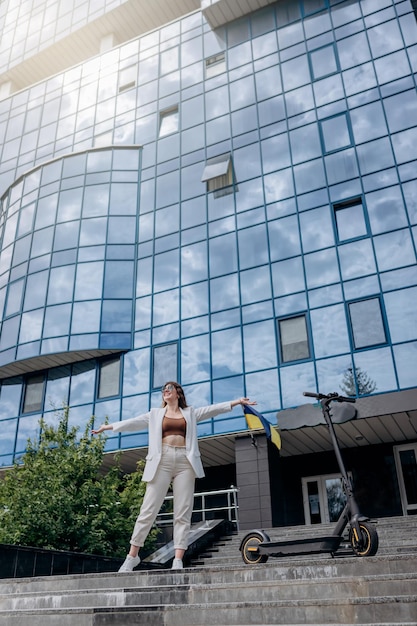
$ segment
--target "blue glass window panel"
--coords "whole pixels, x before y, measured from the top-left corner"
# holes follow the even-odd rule
[[[204,169],[203,161],[189,166],[181,168],[181,197],[183,201],[194,196],[198,196],[205,192],[205,187],[201,179],[202,173]]]
[[[155,192],[155,179],[150,179],[152,180],[142,181],[140,189],[140,211],[142,214],[153,210],[154,206]]]
[[[303,363],[280,368],[281,389],[282,397],[282,408],[289,408],[298,406],[305,403],[303,396],[304,391],[316,391],[316,382],[313,363]]]
[[[229,376],[235,374],[240,374],[242,371],[242,344],[240,328],[232,328],[230,329],[213,332],[211,335],[211,344],[212,374],[213,378],[217,378]]]
[[[320,121],[324,145],[326,153],[351,145],[351,141],[346,113]]]
[[[273,319],[243,326],[245,369],[248,372],[263,369],[275,368],[278,364],[277,359],[275,324]]]
[[[19,415],[20,409],[20,404],[22,392],[22,380],[18,378],[12,378],[2,382],[0,394],[0,418],[4,419]]]
[[[231,132],[230,127],[231,119],[229,115],[224,115],[212,120],[207,122],[206,127],[206,136],[207,144],[214,144],[222,141],[226,138],[230,136]]]
[[[327,174],[328,182],[331,185],[354,178],[358,176],[358,168],[355,154],[353,149],[348,149],[325,156],[325,165]]]
[[[415,264],[416,258],[411,237],[409,230],[402,230],[378,236],[374,238],[375,251],[379,270],[382,271],[408,265]]]
[[[335,249],[329,249],[309,254],[304,257],[306,272],[307,283],[309,289],[326,285],[340,281],[340,279]]]
[[[26,450],[28,438],[34,443],[37,443],[40,435],[40,428],[39,421],[41,417],[38,413],[37,415],[34,415],[22,417],[18,420],[18,425],[15,449],[15,452],[23,452]]]
[[[397,164],[417,159],[417,127],[397,133],[391,136],[395,156]]]
[[[404,195],[408,216],[411,224],[417,224],[417,180],[413,180],[402,184],[402,190]]]
[[[43,166],[42,171],[42,186],[43,186],[51,182],[59,180],[61,178],[62,166],[63,162],[60,160],[53,162],[49,163]],[[54,114],[58,115],[59,100],[55,100],[57,106]]]
[[[78,243],[80,223],[78,220],[73,222],[68,222],[56,225],[53,251],[63,250],[77,247]]]
[[[115,183],[111,185],[110,198],[110,207],[109,211],[111,215],[136,215],[137,211],[138,197],[138,185],[134,183]]]
[[[200,96],[183,101],[181,107],[181,126],[183,130],[203,123],[204,119],[204,106],[203,95],[198,95]]]
[[[352,365],[352,361],[350,356],[339,356],[337,357],[324,359],[316,361],[316,365],[318,384],[318,389],[324,393],[328,390],[331,389],[345,395],[356,395],[356,391],[346,386],[346,379],[349,375],[349,372],[353,370]]]
[[[86,166],[86,154],[73,155],[75,156],[66,157],[63,161],[63,170],[62,175],[64,178],[78,175],[84,173]]]
[[[181,292],[181,318],[183,319],[208,314],[208,287],[207,282],[202,282],[191,285],[182,287]]]
[[[415,312],[415,306],[417,295],[417,287],[411,288],[384,294],[384,299],[389,328],[392,341],[394,343],[413,340],[417,338],[417,326]]]
[[[391,351],[389,347],[369,350],[354,354],[354,366],[357,371],[360,369],[361,374],[366,375],[369,379],[369,385],[364,389],[358,389],[360,395],[365,395],[369,393],[369,386],[375,386],[372,392],[380,393],[385,391],[396,390],[397,386]]]
[[[236,211],[239,212],[259,206],[263,206],[264,202],[263,187],[261,177],[244,183],[239,183],[239,193],[236,194]]]
[[[92,360],[73,365],[70,386],[70,405],[85,404],[93,401],[95,390],[95,381],[96,377],[95,362]]]
[[[249,373],[245,375],[246,391],[246,395],[250,398],[256,398],[258,402],[257,410],[263,413],[267,410],[280,410],[280,399],[278,373],[277,369],[272,369],[259,372]],[[271,419],[272,415],[267,418],[274,424],[276,423],[276,419]],[[262,389],[262,393],[259,397],[259,390]]]
[[[340,65],[342,69],[345,69],[360,65],[371,60],[371,55],[367,37],[365,32],[360,32],[347,38],[345,38],[337,42],[337,47]]]
[[[174,171],[169,173],[158,176],[156,182],[156,208],[160,208],[166,206],[179,202],[179,171]]]
[[[202,317],[193,318],[186,320],[181,321],[181,335],[183,338],[208,332],[208,316],[200,316]]]
[[[166,381],[170,380],[174,381],[178,379],[177,365],[178,359],[178,344],[176,342],[159,346],[155,346],[153,349],[152,386],[153,389],[160,389],[164,385]]]
[[[400,187],[391,187],[386,189],[380,190],[366,195],[366,200],[369,218],[372,232],[376,234],[407,226],[407,219]]]
[[[236,238],[235,233],[231,233],[209,240],[209,260],[210,276],[215,277],[227,273],[233,272],[237,270],[237,255]]]
[[[380,275],[381,283],[382,287],[384,291],[388,291],[402,287],[406,287],[411,286],[417,284],[417,265],[412,266],[389,272],[384,273]]]
[[[1,351],[16,345],[19,328],[19,316],[14,317],[10,318],[3,321],[2,325],[0,341],[0,351]]]
[[[402,389],[410,387],[415,387],[415,373],[417,370],[417,342],[398,345],[393,347],[396,368],[399,381],[399,387]]]
[[[238,182],[258,176],[261,174],[261,164],[259,144],[252,144],[235,150],[233,156],[233,162],[236,178]]]
[[[221,87],[205,93],[206,117],[207,120],[213,119],[221,116],[229,112],[229,99],[228,88],[226,85]]]
[[[38,231],[35,231],[33,235],[31,251],[31,258],[38,256],[51,252],[52,248],[53,235],[54,233],[53,227],[49,227]]]
[[[232,274],[230,275],[210,280],[210,304],[212,313],[219,310],[235,307],[239,305],[239,292],[237,274]]]
[[[309,124],[293,130],[291,130],[289,134],[290,138],[292,158],[293,163],[296,164],[322,155],[322,151],[319,133],[317,124]]]
[[[46,383],[45,402],[45,409],[49,408],[56,409],[61,409],[68,404],[68,400],[70,376],[70,366],[63,366],[65,367],[54,368],[49,371]]]
[[[46,299],[46,291],[48,283],[48,271],[44,271],[36,274],[32,274],[27,277],[25,294],[24,309],[26,311],[40,307],[45,305]]]
[[[283,259],[294,256],[299,255],[301,251],[297,219],[297,216],[290,216],[268,222],[268,228],[271,260],[274,261]]]
[[[83,263],[77,265],[77,269],[75,285],[74,298],[76,300],[89,300],[93,298],[101,298],[103,287],[103,281],[104,263],[98,261],[96,262]]]
[[[337,74],[313,83],[313,90],[316,103],[316,106],[322,106],[338,100],[344,98],[345,95],[341,75]]]
[[[255,76],[256,94],[258,102],[277,95],[282,92],[281,78],[278,65],[275,65],[262,71],[257,72]]]
[[[10,453],[14,451],[15,440],[17,427],[17,418],[12,420],[6,420],[1,422],[2,436],[0,442],[0,454],[5,454]],[[13,464],[11,460],[10,465]]]
[[[365,220],[363,205],[360,200],[349,206],[334,206],[338,240],[340,242],[367,235],[367,226]]]
[[[43,323],[43,309],[39,310],[28,312],[23,314],[21,318],[21,324],[19,336],[19,343],[23,343],[28,342],[35,341],[41,338],[42,329]],[[3,333],[4,331],[4,325],[3,327]]]
[[[71,310],[71,304],[63,304],[46,308],[43,332],[43,337],[67,336],[69,333]]]
[[[323,188],[326,184],[326,179],[322,159],[317,159],[298,165],[294,166],[294,174],[296,189],[298,194],[306,193],[316,189]]]
[[[48,305],[72,301],[74,285],[75,266],[65,266],[52,268],[50,274],[47,302]]]
[[[181,380],[186,380],[187,384],[210,379],[210,346],[209,335],[208,334],[181,340]]]
[[[271,292],[271,282],[269,266],[264,266],[253,269],[240,272],[240,283],[242,304],[247,304],[264,300],[270,299],[272,295]]]
[[[15,241],[14,247],[12,265],[15,266],[25,261],[29,258],[29,255],[31,243],[31,234],[21,239]]]
[[[382,103],[378,101],[366,105],[359,108],[354,109],[350,111],[350,116],[354,138],[356,143],[359,143],[380,137],[387,134],[387,126]]]
[[[343,300],[341,285],[331,285],[333,286],[324,287],[309,291],[308,295],[310,308],[317,308],[324,305],[329,304],[340,302]]]
[[[152,274],[153,264],[152,257],[147,257],[149,258],[142,259],[138,261],[137,270],[136,296],[149,295],[152,291]]]
[[[101,332],[130,332],[132,327],[132,303],[128,300],[104,300],[102,307]]]
[[[158,141],[157,146],[158,161],[161,162],[168,161],[178,156],[179,152],[179,136],[177,132],[175,134],[160,138]]]
[[[107,218],[93,218],[81,220],[80,239],[80,245],[83,246],[97,245],[104,244],[106,240],[107,224]]]
[[[150,348],[129,352],[124,355],[123,384],[123,396],[132,395],[136,396],[139,393],[148,392],[150,383],[149,377],[150,371]],[[135,412],[132,417],[137,413]]]
[[[231,309],[217,313],[212,313],[210,318],[211,324],[211,328],[213,331],[240,325],[241,324],[240,309],[236,308],[235,309]]]
[[[33,203],[26,206],[21,209],[19,217],[19,223],[17,231],[17,237],[23,236],[29,232],[32,228],[34,216],[35,208],[35,204]]]
[[[357,302],[352,302],[348,304],[350,320],[352,331],[354,346],[355,350],[376,345],[386,343],[386,335],[382,315],[381,306],[379,298],[374,298]]]
[[[181,284],[186,284],[197,281],[207,279],[208,268],[207,259],[207,242],[200,242],[198,243],[181,248]]]
[[[258,128],[258,124],[257,109],[255,105],[252,105],[232,113],[231,119],[232,121],[232,131],[234,136],[245,133]]]
[[[292,59],[281,64],[283,83],[286,92],[306,84],[310,82],[310,74],[307,56],[305,54],[294,59]]]
[[[168,324],[178,321],[179,317],[179,296],[178,289],[167,292],[164,292],[154,295],[153,302],[153,326]]]
[[[57,219],[58,222],[67,222],[79,218],[81,214],[82,198],[83,192],[83,188],[77,188],[73,189],[70,189],[60,192],[59,197]]]
[[[17,213],[8,219],[6,223],[3,237],[2,248],[4,249],[15,240],[15,235],[17,224]]]
[[[203,148],[205,144],[205,130],[203,125],[199,125],[188,130],[183,131],[181,135],[181,148],[182,154],[185,154]]]
[[[410,75],[410,65],[405,51],[398,51],[398,52],[385,56],[375,61],[375,68],[378,81],[380,85]]]
[[[253,322],[271,318],[273,317],[273,304],[271,299],[267,300],[264,300],[260,302],[259,301],[254,304],[249,304],[242,307],[242,320],[244,324],[249,324]],[[252,272],[257,275],[258,269],[262,279],[264,279],[268,269],[265,267],[254,270],[248,270],[248,273]],[[270,286],[267,284],[265,293],[252,296],[257,298],[268,297],[268,290],[270,293]]]
[[[297,257],[295,258],[271,264],[274,297],[282,296],[304,290],[305,288],[304,274],[301,257]]]
[[[310,57],[312,67],[313,79],[318,79],[329,75],[337,71],[337,63],[335,53],[334,45],[330,45],[311,52]]]
[[[104,216],[108,214],[110,187],[108,184],[98,184],[100,185],[88,186],[84,190],[83,213],[83,217],[89,217]]]
[[[389,128],[392,133],[417,125],[417,98],[414,90],[410,90],[384,99],[383,101]]]
[[[278,29],[278,35],[279,47],[282,49],[296,44],[304,40],[304,33],[301,21],[301,8],[298,2],[295,6],[292,2],[287,2],[281,6],[276,6],[277,20],[277,24],[282,26],[286,25],[286,27]],[[297,22],[291,25],[290,22]]]
[[[107,261],[105,267],[104,294],[104,298],[131,298],[133,294],[134,280],[134,263],[130,261]]]
[[[234,111],[252,104],[256,102],[255,89],[255,85],[253,76],[247,76],[230,84],[230,98],[231,110]]]
[[[374,275],[363,278],[361,278],[344,283],[344,290],[346,299],[351,300],[355,298],[378,294],[379,294],[380,290],[379,282],[377,277],[378,276]]]
[[[150,328],[151,324],[152,301],[151,297],[144,297],[146,298],[141,298],[136,301],[135,320],[135,330],[140,330]]]
[[[351,96],[359,93],[363,91],[370,90],[378,85],[373,64],[371,63],[366,63],[343,72],[343,82],[345,87],[346,95]]]
[[[257,266],[262,264],[268,262],[268,246],[266,228],[264,224],[262,224],[238,232],[238,239],[240,266],[241,269]]]
[[[179,338],[179,322],[175,321],[174,323],[167,324],[163,326],[156,328],[154,327],[152,331],[152,340],[153,344],[165,343]]]
[[[87,154],[87,172],[100,172],[112,169],[111,168],[112,151],[111,151],[99,150],[101,151],[95,150],[97,151],[92,151]]]
[[[133,244],[136,240],[136,217],[109,217],[108,224],[108,238],[107,240],[109,244]]]
[[[390,20],[392,21],[385,22],[367,30],[368,37],[372,54],[374,58],[386,55],[391,52],[402,49],[404,45],[400,29],[397,20]]]
[[[264,179],[265,199],[268,204],[294,196],[294,192],[293,173],[291,167],[274,173],[265,175]]]
[[[200,224],[204,224],[207,218],[206,215],[206,202],[205,197],[202,196],[189,201],[185,201],[181,203],[181,225],[182,229],[190,228]]]
[[[71,334],[77,334],[95,332],[99,331],[100,322],[101,302],[98,300],[94,301],[89,301],[77,302],[73,304],[72,320],[71,325]]]
[[[330,210],[328,206],[326,206],[301,213],[299,217],[302,243],[304,252],[310,252],[334,245],[334,236]]]
[[[394,159],[390,142],[388,138],[384,138],[361,145],[357,149],[360,171],[363,176],[372,172],[379,171],[394,165]]]
[[[260,127],[268,125],[285,119],[286,117],[285,107],[284,103],[284,99],[282,95],[280,95],[258,103],[258,109],[259,123]]]
[[[262,171],[266,173],[287,167],[291,164],[288,135],[286,134],[276,135],[262,141],[261,143],[262,165]]]
[[[22,302],[23,289],[25,280],[21,279],[17,281],[9,284],[8,288],[7,301],[6,305],[5,314],[7,316],[11,315],[20,311]]]
[[[173,250],[171,251],[156,255],[154,258],[154,291],[160,291],[179,286],[179,250]]]
[[[376,268],[374,255],[371,242],[368,240],[360,240],[339,247],[338,250],[343,280],[347,280],[370,274],[376,273]]]
[[[307,85],[291,91],[285,94],[285,100],[288,117],[295,116],[315,108],[312,85]]]

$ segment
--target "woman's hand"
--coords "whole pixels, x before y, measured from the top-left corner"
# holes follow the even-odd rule
[[[91,434],[96,435],[101,433],[107,430],[113,430],[113,426],[108,424],[103,424],[97,429],[93,429],[91,432]]]
[[[250,401],[250,399],[245,397],[243,397],[232,401],[231,404],[232,408],[239,405],[244,405],[244,404],[252,406],[256,405],[258,403],[255,401]]]

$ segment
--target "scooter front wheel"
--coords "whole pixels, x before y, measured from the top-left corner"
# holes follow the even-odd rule
[[[265,563],[268,559],[268,555],[264,554],[260,554],[259,549],[259,545],[264,542],[265,537],[260,533],[256,532],[252,532],[245,536],[240,547],[243,560],[246,564],[252,564]]]
[[[360,533],[358,538],[355,528],[351,527],[349,533],[349,540],[353,550],[357,556],[363,557],[372,556],[377,553],[379,542],[378,534],[375,528],[372,524],[362,521],[359,524]]]

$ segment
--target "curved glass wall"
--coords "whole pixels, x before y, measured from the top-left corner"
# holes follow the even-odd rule
[[[2,201],[0,276],[3,319],[0,338],[0,365],[51,354],[95,350],[124,350],[132,347],[135,282],[135,249],[138,213],[140,147],[130,147],[86,151],[54,160],[30,171],[9,188]]]

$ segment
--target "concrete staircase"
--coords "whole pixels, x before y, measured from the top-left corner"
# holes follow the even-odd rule
[[[186,626],[303,625],[335,626],[340,625],[417,626],[417,517],[382,520],[378,524],[380,550],[375,557],[361,558],[345,555],[333,558],[327,555],[310,557],[272,558],[265,564],[250,566],[243,564],[238,547],[245,531],[219,541],[198,565],[180,570],[140,570],[127,574],[92,574],[0,580],[0,626],[129,626],[145,623],[149,626]],[[268,531],[273,539],[306,532],[305,526],[289,529],[272,529]]]

